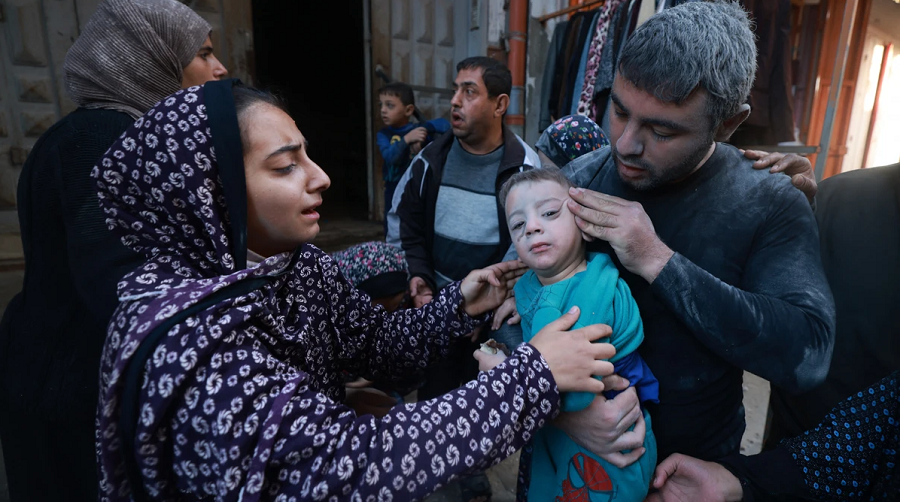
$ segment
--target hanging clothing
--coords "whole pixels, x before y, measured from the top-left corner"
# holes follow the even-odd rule
[[[600,64],[600,57],[605,43],[606,43],[610,21],[616,10],[620,5],[624,3],[622,0],[608,0],[603,6],[598,9],[599,13],[599,17],[589,51],[588,60],[585,72],[584,83],[582,91],[578,97],[578,103],[577,114],[591,117],[589,108],[592,101],[594,91],[594,87]]]
[[[519,449],[532,434],[559,412],[559,394],[547,364],[530,344],[519,347],[506,362],[455,392],[451,398],[395,406],[383,419],[357,415],[341,403],[344,396],[343,370],[370,379],[398,380],[418,372],[445,353],[452,339],[465,336],[489,317],[472,318],[463,311],[459,282],[444,289],[426,307],[388,314],[347,283],[333,259],[310,244],[270,257],[251,270],[246,269],[246,194],[240,135],[229,81],[216,81],[175,93],[142,117],[113,145],[94,170],[102,208],[114,230],[148,260],[119,283],[120,304],[111,322],[100,370],[101,396],[97,414],[101,501],[128,501],[137,489],[165,499],[251,498],[348,499],[419,500],[452,478],[496,463]],[[245,279],[261,279],[264,285],[214,302],[171,326],[163,324]],[[149,346],[145,344],[150,334],[161,337]],[[131,413],[135,421],[121,422]]]
[[[174,0],[108,0],[99,5],[78,38],[67,53],[63,69],[67,92],[78,105],[85,108],[100,108],[121,111],[136,119],[157,102],[181,88],[184,68],[191,62],[212,30],[208,23],[187,6]]]
[[[552,98],[551,115],[554,119],[564,114],[566,109],[564,106],[566,92],[565,88],[568,72],[568,66],[572,55],[574,44],[581,26],[582,16],[576,15],[567,23],[562,50],[557,58],[552,89]]]
[[[601,64],[595,85],[590,114],[605,130],[609,130],[609,119],[607,111],[609,106],[611,90],[617,69],[619,55],[629,35],[627,31],[628,17],[626,9],[621,8],[616,11],[610,26],[612,41],[604,45],[603,52],[601,56]]]
[[[579,95],[583,88],[584,78],[590,45],[589,43],[584,43],[582,50],[578,69],[570,95],[572,96]],[[589,34],[595,32],[597,23],[599,20],[599,16],[597,12],[593,12],[591,18],[591,22],[587,32]],[[576,115],[578,105],[577,101],[573,100],[568,113],[571,115]]]
[[[573,101],[577,102],[577,96],[576,85],[579,89],[583,83],[577,79],[578,70],[583,52],[583,47],[587,44],[590,39],[591,33],[591,24],[594,12],[589,12],[585,13],[579,13],[580,20],[579,31],[575,40],[567,71],[567,77],[564,88],[566,90],[560,110],[561,114],[565,115],[570,113]]]
[[[545,130],[553,121],[551,110],[551,96],[556,96],[553,93],[554,78],[557,60],[557,55],[563,43],[568,21],[564,21],[557,24],[553,33],[548,51],[547,59],[544,64],[542,79],[540,103],[539,130]]]
[[[774,145],[795,140],[793,110],[790,31],[791,27],[791,0],[743,0],[743,5],[749,11],[755,22],[755,27],[757,50],[757,71],[749,99],[751,110],[750,116],[735,133],[731,140],[733,144],[745,146],[758,145]]]

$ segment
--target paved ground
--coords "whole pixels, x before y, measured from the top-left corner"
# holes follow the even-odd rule
[[[746,410],[747,428],[742,445],[742,452],[749,454],[759,452],[766,414],[769,390],[768,382],[750,374],[745,374],[744,383],[744,403]],[[359,220],[322,221],[322,231],[314,243],[326,252],[339,250],[355,243],[381,239],[384,228],[381,223]],[[24,263],[17,234],[0,233],[0,315],[5,310],[10,298],[20,290],[24,274],[23,267]],[[515,455],[487,471],[494,493],[493,502],[506,502],[514,500],[519,455]],[[460,498],[458,486],[451,484],[428,498],[426,502],[458,502]],[[6,476],[2,457],[0,457],[0,502],[9,502]],[[4,230],[3,215],[0,215],[0,231]]]

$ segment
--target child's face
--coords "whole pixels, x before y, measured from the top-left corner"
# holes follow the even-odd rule
[[[413,105],[404,106],[399,97],[390,95],[381,95],[379,98],[380,111],[383,122],[386,126],[397,127],[405,125],[412,114]]]
[[[584,246],[581,231],[576,224],[574,216],[567,208],[566,203],[569,197],[567,188],[553,181],[540,181],[531,183],[522,183],[513,187],[506,200],[506,211],[508,224],[513,242],[520,259],[540,277],[552,278],[566,270],[573,264],[584,260]]]

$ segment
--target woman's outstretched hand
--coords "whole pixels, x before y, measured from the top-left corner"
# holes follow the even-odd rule
[[[568,331],[578,320],[581,311],[574,306],[570,311],[558,319],[548,324],[533,337],[530,342],[541,354],[549,366],[560,392],[571,392],[580,391],[598,394],[604,391],[604,384],[591,376],[608,376],[614,373],[613,364],[604,360],[612,357],[615,353],[614,345],[606,343],[591,343],[595,340],[610,336],[612,330],[609,326],[601,324],[592,325]]]
[[[464,311],[470,316],[478,316],[499,307],[509,296],[517,280],[527,271],[527,267],[519,259],[503,262],[481,269],[473,270],[461,282],[460,289],[464,299]]]

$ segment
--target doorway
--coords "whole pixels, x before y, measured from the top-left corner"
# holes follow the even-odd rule
[[[363,2],[299,2],[295,0],[252,0],[256,76],[259,86],[280,94],[287,101],[292,116],[309,143],[309,155],[331,177],[331,187],[324,193],[324,202],[320,210],[323,224],[339,219],[367,219],[368,205],[363,35]]]

